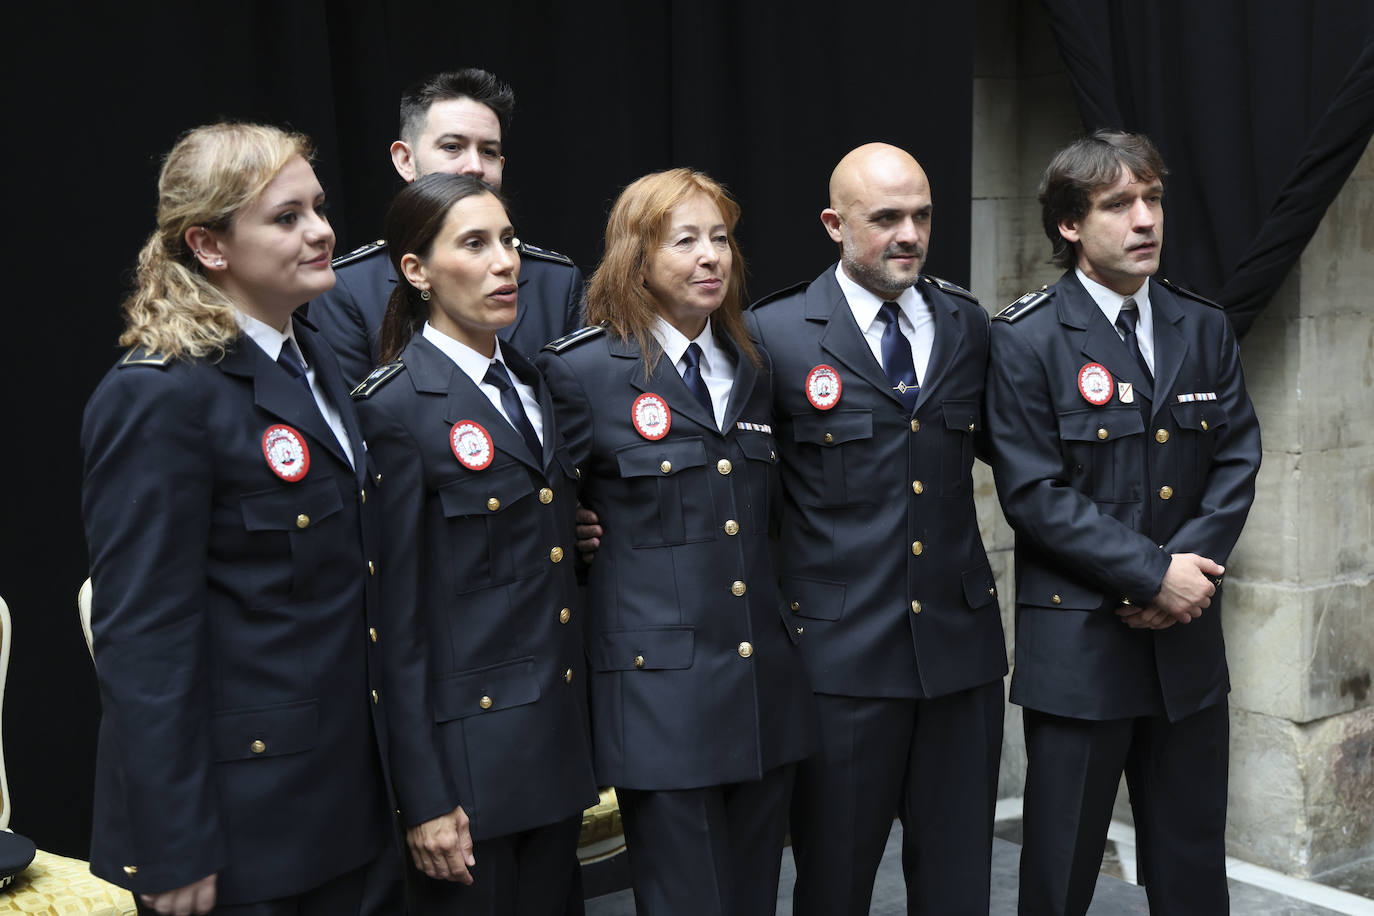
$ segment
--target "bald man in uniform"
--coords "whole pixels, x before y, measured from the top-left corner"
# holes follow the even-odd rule
[[[922,273],[930,235],[932,202],[928,179],[915,159],[897,147],[873,142],[849,152],[834,170],[821,220],[842,259],[815,279],[757,302],[749,314],[751,329],[773,359],[776,432],[784,491],[780,539],[783,588],[821,711],[823,750],[799,766],[790,817],[797,872],[793,914],[860,914],[869,912],[873,881],[894,817],[903,820],[903,862],[910,913],[987,914],[992,833],[1002,733],[1006,656],[994,581],[980,537],[973,499],[972,461],[983,449],[983,393],[989,341],[989,316],[966,289]]]

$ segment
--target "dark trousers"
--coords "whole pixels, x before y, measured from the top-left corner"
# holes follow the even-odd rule
[[[792,842],[797,871],[793,908],[794,916],[858,916],[869,912],[875,875],[895,816],[903,822],[903,867],[910,913],[955,916],[988,913],[992,838],[1002,734],[1004,701],[1001,680],[944,697],[924,700],[817,695],[822,732],[822,751],[799,765],[791,813]]]
[[[297,895],[254,903],[218,905],[210,912],[216,916],[357,916],[364,912],[364,898],[370,865],[346,873],[319,886]],[[145,906],[135,893],[136,908],[139,914],[155,915],[157,911]],[[398,915],[403,911],[398,898],[387,912]],[[375,898],[372,905],[379,906],[381,901]],[[372,912],[383,912],[377,908]]]
[[[1122,772],[1126,776],[1135,823],[1139,880],[1145,887],[1153,916],[1213,916],[1230,911],[1224,859],[1229,727],[1227,704],[1222,702],[1173,723],[1161,715],[1099,722],[1064,717],[1023,709],[1028,764],[1023,815],[1024,841],[1020,866],[1019,912],[1028,916],[1085,913],[1091,901],[1103,855],[1107,830]]]
[[[581,827],[581,812],[562,821],[527,831],[474,841],[473,854],[477,864],[471,869],[474,881],[471,885],[432,879],[412,869],[411,893],[416,916],[565,916],[570,910],[570,892],[579,877],[576,850]]]
[[[769,771],[761,780],[695,789],[654,791],[617,789],[637,912],[654,916],[756,916],[775,913],[782,850],[786,831],[787,808],[795,768],[789,765]]]

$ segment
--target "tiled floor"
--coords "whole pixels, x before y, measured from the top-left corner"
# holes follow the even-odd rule
[[[1239,863],[1228,862],[1232,913],[1244,916],[1337,916],[1343,914],[1374,916],[1374,901],[1339,891],[1368,893],[1374,881],[1374,865],[1366,864],[1341,870],[1342,876],[1336,882],[1323,875],[1323,881],[1336,892],[1312,883],[1297,882]],[[1148,907],[1144,890],[1121,879],[1134,870],[1134,855],[1129,828],[1114,824],[1102,874],[1088,916],[1148,916]],[[1019,820],[999,821],[993,854],[991,916],[1011,916],[1015,913],[1020,831]],[[877,877],[870,914],[874,916],[905,916],[906,906],[900,860],[901,825],[895,823]],[[632,916],[635,912],[632,893],[626,890],[587,901],[586,916]],[[795,874],[790,849],[784,851],[777,912],[781,916],[790,915]],[[1271,875],[1285,890],[1275,890],[1242,880],[1247,878],[1262,885]],[[1327,894],[1321,905],[1289,895],[1295,893],[1309,897],[1322,895]]]

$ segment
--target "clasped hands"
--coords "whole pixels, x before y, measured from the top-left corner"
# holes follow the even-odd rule
[[[1201,615],[1203,610],[1209,607],[1224,572],[1224,567],[1210,559],[1193,553],[1173,554],[1159,593],[1145,606],[1121,605],[1114,612],[1130,628],[1164,630],[1178,623],[1187,623]]]

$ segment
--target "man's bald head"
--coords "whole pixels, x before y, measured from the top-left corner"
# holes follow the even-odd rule
[[[852,150],[834,167],[829,184],[830,206],[820,216],[830,237],[840,245],[842,268],[855,282],[884,299],[892,298],[915,283],[925,260],[929,238],[932,205],[928,179],[918,162],[905,150],[883,143],[869,143]]]

